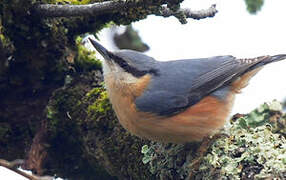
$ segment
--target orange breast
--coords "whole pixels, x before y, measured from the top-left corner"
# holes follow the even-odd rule
[[[104,77],[107,90],[109,98],[112,104],[112,106],[122,126],[133,134],[138,135],[137,130],[138,121],[144,117],[143,113],[138,112],[134,103],[136,97],[140,96],[149,83],[151,77],[150,75],[146,75],[135,81],[137,82],[131,83],[126,83],[126,81],[111,74]],[[123,77],[128,77],[128,73],[127,75]],[[153,115],[149,115],[147,116],[151,116]]]

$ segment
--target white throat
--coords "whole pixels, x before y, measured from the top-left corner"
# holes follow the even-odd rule
[[[122,82],[127,84],[134,83],[139,79],[135,77],[131,74],[127,72],[115,63],[111,62],[112,64],[107,63],[104,59],[103,64],[103,73],[104,77],[111,76],[117,81],[122,83]]]

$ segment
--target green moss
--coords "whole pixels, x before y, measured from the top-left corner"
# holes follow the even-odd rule
[[[63,24],[64,19],[57,18],[53,19],[44,19],[39,16],[35,16],[27,13],[36,1],[31,0],[25,1],[20,1],[16,0],[10,1],[5,0],[0,3],[1,11],[0,9],[1,25],[1,42],[5,41],[6,42],[1,44],[7,44],[11,47],[9,53],[7,53],[8,57],[13,58],[9,65],[9,86],[16,87],[22,86],[19,88],[15,88],[18,90],[34,92],[38,92],[48,88],[43,86],[47,85],[51,87],[51,83],[60,83],[63,81],[64,75],[69,70],[65,57],[69,55],[66,54],[73,44],[68,42],[67,29]],[[27,85],[26,90],[22,87]]]
[[[79,108],[82,104],[81,102],[81,98],[83,95],[83,93],[79,87],[73,87],[69,86],[69,89],[63,89],[55,92],[52,99],[49,104],[46,108],[46,116],[49,122],[49,126],[50,134],[56,136],[59,134],[57,133],[62,133],[64,132],[66,127],[69,127],[71,132],[72,129],[76,131],[76,128],[80,120],[81,119],[75,120],[73,120],[74,114],[78,112]]]
[[[96,97],[96,101],[92,104],[88,106],[88,114],[92,114],[96,116],[102,115],[106,115],[107,111],[111,110],[111,105],[108,98],[106,90],[102,87],[98,87],[100,88],[95,88],[88,92],[86,95],[88,98],[94,97],[92,98]]]
[[[11,53],[14,49],[14,47],[8,36],[7,36],[4,34],[5,30],[3,26],[2,20],[3,22],[1,15],[0,16],[0,51],[2,51],[0,57],[1,58],[5,57],[5,56],[8,52]],[[4,59],[0,59],[1,63],[0,61],[0,69],[0,74],[3,74],[3,67],[2,68],[1,66],[6,63]],[[1,7],[0,10],[1,12]]]
[[[85,71],[93,69],[99,69],[101,68],[101,64],[100,60],[96,58],[95,53],[95,51],[88,50],[81,42],[82,42],[82,38],[79,36],[77,36],[76,40],[77,52],[77,56],[75,60],[75,65],[78,70]]]
[[[51,174],[55,173],[63,177],[72,177],[75,179],[87,179],[93,175],[100,177],[109,177],[103,169],[98,166],[97,162],[88,159],[83,148],[83,135],[81,131],[82,120],[86,118],[86,112],[82,110],[85,109],[84,100],[86,92],[85,87],[80,83],[81,81],[77,79],[79,83],[76,86],[74,80],[65,86],[65,87],[55,91],[46,109],[48,136],[47,141],[49,145],[48,149],[49,157],[53,163],[53,166],[49,168],[47,173]]]
[[[4,32],[3,34],[4,30],[1,22],[1,18],[0,20],[0,41],[2,42],[0,42],[3,46],[4,47],[8,47],[11,42],[10,41],[5,35],[4,37]]]
[[[49,119],[53,119],[54,111],[53,112],[52,107],[48,106],[47,107],[46,117]]]
[[[87,105],[85,111],[87,115],[85,119],[82,119],[81,126],[84,133],[82,135],[84,142],[84,148],[89,156],[89,161],[97,163],[104,167],[108,171],[110,175],[116,176],[120,179],[152,179],[147,166],[143,166],[141,159],[142,154],[140,153],[140,149],[144,141],[132,135],[122,128],[118,121],[114,112],[111,107],[111,105],[108,100],[106,92],[103,83],[97,83],[96,86],[85,93],[83,100]]]

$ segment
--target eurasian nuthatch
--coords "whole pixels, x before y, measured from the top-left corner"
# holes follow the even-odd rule
[[[245,59],[238,59],[232,56],[217,56],[208,58],[179,60],[160,62],[148,56],[138,52],[130,50],[122,50],[115,52],[110,52],[94,40],[89,39],[95,48],[105,59],[103,66],[104,79],[108,95],[114,109],[119,120],[123,127],[132,133],[140,137],[162,142],[173,142],[178,143],[194,141],[198,141],[222,128],[231,110],[233,103],[235,94],[240,92],[241,89],[247,86],[248,82],[264,65],[284,59],[286,59],[286,54],[271,56],[263,56],[255,58]]]

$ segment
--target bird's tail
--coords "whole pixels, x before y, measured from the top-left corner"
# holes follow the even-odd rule
[[[269,64],[270,63],[275,62],[286,59],[286,54],[278,54],[280,55],[269,56],[268,58],[264,58],[266,59],[262,61],[263,65]]]
[[[253,70],[255,69],[271,63],[286,59],[286,54],[278,54],[280,55],[268,56],[263,56],[255,58],[249,59],[248,59],[252,65],[248,68],[247,69],[247,70],[243,72],[243,74]]]
[[[250,71],[257,68],[261,67],[270,63],[276,62],[282,60],[286,59],[286,54],[279,54],[281,55],[267,56],[263,56],[252,59],[253,61],[257,61],[249,68],[248,68],[246,72]]]

